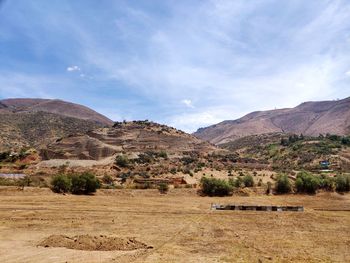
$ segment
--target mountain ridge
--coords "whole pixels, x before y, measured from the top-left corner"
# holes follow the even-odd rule
[[[200,128],[193,134],[199,138],[215,144],[222,144],[246,136],[279,132],[303,134],[313,136],[329,133],[341,135],[349,134],[350,130],[350,97],[341,100],[325,101],[312,101],[304,102],[293,108],[287,108],[263,111],[255,111],[235,120],[227,120],[204,128]]]
[[[0,113],[20,113],[39,112],[39,111],[56,114],[68,117],[91,121],[104,125],[113,125],[113,121],[101,114],[83,105],[56,99],[25,98],[10,98],[6,99],[0,100]]]

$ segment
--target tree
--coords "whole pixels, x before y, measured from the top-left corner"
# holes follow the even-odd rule
[[[321,184],[321,179],[307,172],[300,172],[297,176],[297,178],[295,182],[295,184],[297,192],[302,193],[304,193],[315,194],[316,192],[319,188]]]
[[[348,176],[338,175],[336,178],[336,191],[341,192],[349,192],[350,190],[350,176]]]
[[[245,187],[253,187],[254,185],[254,180],[252,176],[250,175],[245,175],[243,178],[243,183]]]
[[[203,177],[201,180],[201,186],[203,194],[210,196],[223,196],[230,195],[232,192],[233,188],[227,181],[220,179]]]
[[[115,160],[115,163],[119,166],[125,168],[129,167],[130,163],[128,158],[127,157],[127,156],[122,155],[118,155]]]
[[[100,186],[100,184],[97,178],[93,174],[89,173],[82,173],[84,174],[76,175],[72,176],[72,181],[71,192],[74,194],[89,194],[95,192]]]
[[[169,189],[169,187],[167,183],[160,183],[158,187],[159,192],[163,194],[167,193]]]
[[[283,194],[290,193],[292,188],[291,185],[291,184],[287,176],[288,175],[279,175],[276,182],[275,187],[275,192],[281,194]]]
[[[71,178],[65,175],[60,174],[55,176],[54,176],[51,181],[51,188],[53,192],[58,193],[65,193],[70,191],[71,189]]]

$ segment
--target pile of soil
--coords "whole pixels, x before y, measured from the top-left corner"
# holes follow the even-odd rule
[[[153,248],[145,244],[132,238],[126,238],[110,237],[102,235],[96,236],[84,235],[80,235],[72,237],[61,235],[51,235],[40,243],[39,242],[39,246],[48,247],[63,247],[71,249],[93,251],[106,251],[121,250],[126,251],[140,249],[148,249]]]

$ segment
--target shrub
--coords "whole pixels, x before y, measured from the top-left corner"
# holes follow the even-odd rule
[[[110,175],[104,175],[102,179],[103,183],[108,184],[113,184],[114,180],[113,179]]]
[[[320,185],[320,178],[317,177],[309,173],[305,172],[300,172],[297,176],[297,178],[295,182],[295,184],[297,192],[302,193],[304,193],[315,194],[318,189],[319,189]]]
[[[164,151],[160,151],[162,152],[159,152],[158,156],[162,158],[167,159],[168,157],[167,153]]]
[[[336,179],[336,191],[341,192],[349,192],[350,190],[350,178],[349,174],[348,176],[339,175]]]
[[[100,186],[98,179],[93,174],[89,173],[82,173],[84,174],[76,175],[72,176],[71,181],[72,181],[71,192],[74,194],[89,194],[95,192]]]
[[[169,191],[169,187],[168,184],[164,183],[160,183],[158,187],[159,192],[163,194],[167,193]]]
[[[267,186],[266,193],[268,195],[272,193],[272,183],[271,182],[267,182]]]
[[[233,188],[227,181],[219,179],[203,177],[201,180],[201,185],[202,193],[209,196],[223,196],[230,195],[232,192]]]
[[[232,187],[239,188],[243,186],[244,185],[243,183],[243,179],[240,177],[235,178],[237,179],[231,179],[230,177],[229,182],[229,183]]]
[[[291,192],[292,186],[291,188],[291,184],[287,176],[288,175],[280,175],[277,179],[275,186],[275,189],[276,193],[283,194]]]
[[[334,179],[328,176],[324,176],[320,181],[320,183],[319,187],[327,191],[334,191],[336,187],[336,183]]]
[[[115,162],[118,166],[126,168],[127,167],[129,167],[130,163],[128,158],[127,157],[127,156],[122,155],[118,155],[115,160]]]
[[[254,185],[254,180],[252,176],[250,175],[245,175],[243,178],[243,183],[245,187],[253,187]]]
[[[70,191],[71,187],[71,178],[68,177],[68,176],[60,174],[53,177],[51,181],[51,188],[53,192],[58,193],[65,193]]]

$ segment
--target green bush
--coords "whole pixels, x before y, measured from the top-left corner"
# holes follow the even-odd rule
[[[321,182],[320,178],[311,174],[307,172],[300,172],[297,176],[297,178],[295,182],[295,184],[297,192],[302,193],[315,194],[318,189],[320,188]]]
[[[127,156],[122,155],[118,155],[115,160],[115,163],[119,166],[125,168],[129,167],[130,163],[129,158],[128,160]]]
[[[254,185],[254,180],[252,176],[250,175],[245,175],[243,178],[243,183],[245,187],[253,187]]]
[[[71,181],[72,182],[71,191],[74,194],[89,194],[95,192],[100,186],[100,184],[97,178],[93,174],[89,173],[82,173],[84,174],[76,175],[72,176]]]
[[[233,188],[227,181],[220,179],[203,177],[201,180],[201,189],[203,194],[210,196],[226,196],[231,194],[233,189]]]
[[[334,179],[335,178],[332,178],[328,176],[324,176],[320,179],[320,183],[319,188],[323,189],[327,191],[334,191],[336,187],[336,183]]]
[[[229,183],[232,187],[239,188],[243,186],[244,186],[243,179],[240,177],[235,178],[237,179],[231,179],[230,177],[229,182]]]
[[[336,191],[341,192],[349,192],[350,190],[350,177],[349,175],[345,176],[344,175],[340,175],[336,177]]]
[[[160,183],[158,187],[159,192],[163,194],[167,193],[169,191],[169,187],[168,184],[164,183]]]
[[[70,191],[71,189],[71,178],[65,175],[57,175],[53,177],[51,181],[51,188],[53,192],[58,193],[65,193]]]
[[[275,186],[275,192],[279,194],[283,194],[290,193],[292,189],[292,187],[290,181],[287,176],[288,175],[282,175],[278,176]]]

